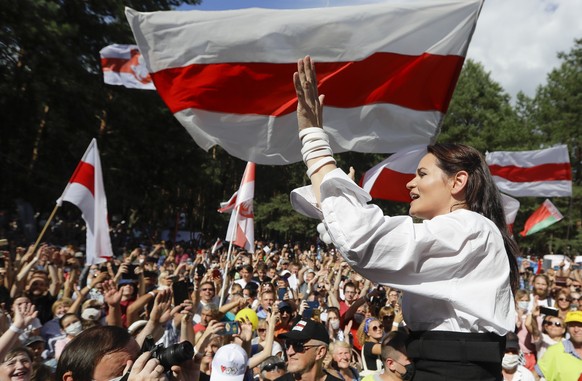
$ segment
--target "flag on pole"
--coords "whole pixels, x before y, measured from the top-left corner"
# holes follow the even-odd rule
[[[61,197],[57,200],[57,204],[61,207],[63,201],[67,201],[75,205],[81,210],[83,218],[86,224],[86,264],[100,263],[113,256],[107,219],[107,204],[102,175],[101,164],[96,139],[93,139],[83,156],[68,183]]]
[[[519,234],[525,237],[544,229],[553,224],[563,219],[563,216],[555,206],[550,200],[546,199],[540,207],[528,218],[526,222],[523,231]]]
[[[329,134],[331,148],[336,152],[351,151],[385,153],[396,152],[403,147],[430,143],[438,133],[440,123],[449,105],[483,1],[479,0],[415,1],[402,0],[367,5],[289,10],[249,9],[218,11],[174,11],[141,13],[126,7],[126,15],[137,43],[159,93],[171,111],[201,148],[207,150],[218,144],[233,156],[260,164],[280,165],[301,161],[300,142],[297,135],[296,94],[291,80],[299,58],[309,54],[315,62],[320,92],[326,95],[324,128]]]
[[[228,201],[220,203],[220,207],[217,211],[220,213],[231,213],[235,207],[236,204],[238,191],[231,196],[231,197]]]
[[[572,173],[567,146],[560,145],[548,149],[528,151],[502,151],[487,153],[486,159],[495,182],[501,192],[517,197],[533,196],[538,197],[572,197]]]
[[[502,193],[501,194],[501,198],[505,216],[506,220],[507,227],[510,234],[513,235],[513,228],[516,216],[520,206],[520,202],[516,199]]]
[[[211,249],[211,254],[215,254],[217,250],[218,250],[223,247],[223,244],[221,239],[219,238],[217,238],[216,242],[214,244]]]
[[[151,78],[147,69],[143,58],[138,49],[137,45],[128,45],[115,44],[105,47],[100,51],[101,63],[104,79],[104,83],[112,85],[120,85],[131,88],[150,90],[156,90]]]
[[[399,151],[395,153],[366,172],[360,181],[360,186],[374,198],[389,200],[394,201],[407,202],[411,201],[409,190],[406,188],[406,184],[415,177],[418,164],[422,158],[427,152],[426,145],[416,146]]]
[[[255,163],[248,162],[239,188],[233,213],[231,215],[226,237],[226,241],[232,242],[250,252],[254,252],[254,221],[253,204],[255,180]]]

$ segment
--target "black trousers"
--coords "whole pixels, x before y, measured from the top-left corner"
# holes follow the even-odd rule
[[[410,334],[407,344],[407,355],[414,363],[416,371],[413,381],[459,381],[463,380],[480,381],[502,381],[501,364],[505,347],[505,338],[491,333],[467,333],[436,331],[428,331],[424,332],[414,332]]]

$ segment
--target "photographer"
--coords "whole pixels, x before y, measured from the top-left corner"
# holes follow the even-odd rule
[[[197,379],[197,375],[192,366],[192,360],[186,361],[179,365],[172,365],[168,369],[162,365],[164,356],[155,357],[151,352],[142,353],[138,344],[124,328],[113,326],[95,326],[83,332],[72,340],[65,348],[58,362],[56,374],[56,381],[108,381],[114,379],[121,379],[126,373],[128,381],[147,381],[178,380],[182,381]]]

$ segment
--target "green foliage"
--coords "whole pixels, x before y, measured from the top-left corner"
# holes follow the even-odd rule
[[[134,43],[124,15],[125,5],[140,11],[168,10],[183,3],[197,4],[198,0],[5,0],[0,2],[0,164],[0,209],[13,211],[15,198],[25,199],[44,216],[50,211],[91,139],[98,138],[110,215],[138,225],[145,224],[158,228],[173,228],[179,212],[187,215],[187,229],[206,232],[209,237],[223,236],[230,216],[216,213],[220,201],[228,199],[238,188],[246,164],[217,147],[205,152],[198,147],[171,114],[156,93],[105,85],[101,73],[98,50],[112,43]],[[518,239],[523,248],[546,253],[551,240],[553,250],[581,251],[581,158],[580,140],[582,121],[582,42],[578,39],[570,52],[561,54],[562,64],[550,73],[547,85],[540,87],[534,99],[519,93],[514,108],[501,86],[492,80],[481,64],[467,60],[460,77],[438,140],[461,142],[474,146],[481,151],[537,149],[559,143],[568,144],[574,169],[575,197],[552,200],[565,216],[565,220],[533,236]],[[316,221],[305,218],[292,211],[288,200],[290,189],[309,184],[303,163],[284,166],[257,166],[255,195],[256,239],[314,240]],[[345,171],[354,166],[357,178],[387,156],[349,152],[335,156]],[[515,226],[519,232],[525,220],[544,199],[524,198]],[[407,213],[408,204],[374,200],[389,215]],[[63,208],[62,215],[79,212],[74,208]]]

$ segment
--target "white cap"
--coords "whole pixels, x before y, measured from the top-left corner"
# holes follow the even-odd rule
[[[81,317],[85,320],[91,320],[95,321],[99,319],[101,316],[101,311],[95,308],[91,307],[89,307],[82,311]]]
[[[210,377],[210,381],[243,381],[248,365],[248,356],[245,350],[240,345],[234,344],[228,344],[218,349],[212,361],[212,369]]]

